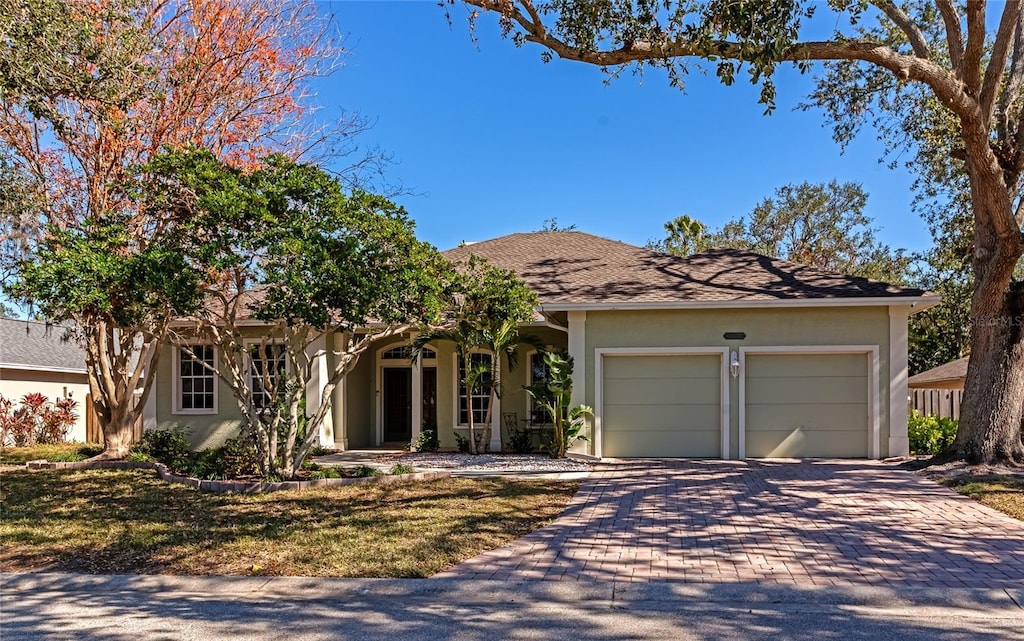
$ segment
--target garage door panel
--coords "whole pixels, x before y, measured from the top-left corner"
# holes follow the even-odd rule
[[[603,419],[605,431],[644,431],[648,430],[667,431],[720,430],[720,408],[719,404],[685,405],[660,404],[640,406],[606,405]]]
[[[604,398],[606,404],[639,405],[663,403],[683,404],[707,402],[710,398],[716,403],[721,393],[721,386],[719,378],[710,378],[634,379],[606,379]]]
[[[753,424],[755,430],[770,429],[783,429],[795,427],[825,431],[859,430],[864,431],[868,424],[865,404],[833,404],[825,406],[818,404],[758,404],[748,403],[746,407],[746,419],[748,426]]]
[[[748,403],[763,404],[791,404],[794,398],[798,398],[804,404],[864,404],[867,400],[867,378],[854,376],[818,378],[796,376],[785,378],[766,378],[752,381],[748,379],[746,397]]]
[[[866,354],[765,354],[747,353],[745,360],[745,384],[744,430],[745,456],[753,457],[866,457],[868,453],[868,436],[870,432],[868,376],[868,358]]]
[[[610,382],[616,379],[654,379],[677,378],[700,378],[717,377],[720,367],[720,355],[661,356],[606,356],[604,360],[605,380]]]
[[[602,406],[602,455],[610,457],[721,457],[721,354],[637,356],[621,355],[603,357]]]
[[[793,376],[795,372],[802,376],[816,378],[834,376],[847,376],[852,372],[863,376],[867,375],[865,354],[746,354],[746,378],[776,378]]]
[[[717,429],[712,431],[609,431],[604,436],[604,455],[611,457],[688,457],[709,458],[720,457],[720,434]]]
[[[747,434],[747,455],[756,458],[842,457],[856,457],[863,458],[868,456],[867,437],[864,430],[816,431],[798,428],[789,430],[761,430]]]

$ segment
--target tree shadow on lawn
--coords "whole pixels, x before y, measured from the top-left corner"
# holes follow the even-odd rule
[[[4,635],[25,641],[58,637],[89,641],[117,641],[141,638],[182,639],[473,639],[502,638],[515,639],[570,638],[581,641],[592,639],[770,639],[813,638],[819,640],[865,641],[887,639],[942,641],[994,641],[1019,637],[1020,615],[982,616],[980,612],[953,621],[956,611],[940,616],[898,616],[861,607],[845,607],[841,588],[829,603],[815,604],[800,590],[777,587],[760,599],[743,600],[734,586],[708,586],[703,592],[659,600],[613,601],[611,587],[592,584],[579,591],[548,590],[544,584],[501,584],[493,582],[379,581],[307,580],[313,591],[305,594],[301,586],[290,594],[252,592],[252,583],[231,582],[231,577],[202,579],[192,587],[150,581],[142,587],[136,577],[42,575],[16,578],[4,585]],[[316,593],[317,584],[327,588]]]
[[[361,486],[254,495],[211,494],[164,482],[145,471],[90,471],[86,472],[19,472],[5,476],[2,490],[4,519],[0,526],[0,568],[16,571],[44,567],[53,571],[98,573],[265,574],[304,574],[338,576],[427,576],[489,547],[496,547],[555,518],[578,484],[561,482],[513,482],[498,480],[447,480],[400,486]]]

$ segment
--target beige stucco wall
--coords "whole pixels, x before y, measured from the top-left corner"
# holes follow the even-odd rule
[[[591,311],[587,313],[585,325],[586,375],[585,403],[593,406],[595,402],[595,350],[601,348],[628,347],[726,347],[737,350],[741,347],[772,346],[878,345],[881,375],[878,382],[881,456],[888,456],[889,425],[888,421],[889,323],[888,310],[884,307],[818,307],[802,308],[637,311]],[[729,449],[731,457],[736,457],[739,449],[739,380],[730,376],[729,387],[730,410]],[[745,332],[745,340],[725,340],[724,332]],[[592,441],[586,445],[589,452],[594,453]]]
[[[51,401],[69,396],[76,401],[78,418],[67,434],[66,440],[84,442],[86,438],[86,414],[85,405],[89,390],[87,375],[82,373],[47,372],[16,369],[0,368],[0,395],[17,403],[26,394],[41,393]]]

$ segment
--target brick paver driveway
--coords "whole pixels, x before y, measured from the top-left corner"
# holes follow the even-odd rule
[[[919,476],[878,462],[812,461],[807,462],[651,460],[607,465],[589,478],[557,521],[504,547],[481,554],[437,576],[491,579],[522,579],[727,582],[802,584],[860,584],[909,586],[1017,588],[1024,586],[1024,524]]]

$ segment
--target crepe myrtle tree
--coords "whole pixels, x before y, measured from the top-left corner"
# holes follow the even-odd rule
[[[826,111],[838,141],[846,142],[868,121],[892,147],[910,154],[925,148],[949,150],[942,162],[966,175],[972,223],[971,355],[959,432],[946,456],[974,463],[998,461],[1024,463],[1020,424],[1024,402],[1024,284],[1013,277],[1024,250],[1022,180],[1024,173],[1024,14],[1020,0],[1001,2],[939,0],[901,3],[890,0],[768,0],[761,2],[658,0],[464,0],[472,8],[497,15],[506,37],[518,44],[540,45],[544,61],[559,58],[595,65],[615,74],[627,68],[657,67],[666,70],[670,84],[681,86],[690,67],[710,66],[725,85],[732,84],[742,71],[760,88],[760,100],[770,112],[776,103],[772,75],[781,63],[791,63],[804,72],[820,61],[826,69],[810,102]],[[901,118],[927,113],[944,115],[943,127],[907,127]],[[806,24],[814,14],[833,30],[825,39],[805,39]],[[945,145],[932,145],[932,136],[944,137]],[[999,13],[989,19],[989,8]]]
[[[535,293],[511,271],[493,266],[481,257],[471,254],[466,261],[456,264],[454,277],[446,295],[442,323],[419,333],[412,343],[414,359],[428,343],[441,340],[453,343],[463,376],[460,381],[467,391],[465,399],[470,454],[477,454],[476,423],[472,404],[473,390],[486,391],[490,398],[484,424],[489,424],[494,400],[502,394],[502,363],[506,363],[509,371],[515,366],[517,348],[523,344],[540,346],[540,341],[534,337],[520,332],[520,326],[532,320],[539,303]],[[473,366],[472,357],[474,350],[485,350],[492,355],[490,367]]]
[[[244,431],[254,440],[261,470],[266,477],[294,478],[311,449],[319,443],[319,427],[330,415],[334,388],[355,368],[359,358],[375,341],[438,321],[444,291],[451,279],[449,263],[430,245],[415,238],[413,224],[404,210],[385,198],[360,191],[346,192],[335,177],[316,166],[295,163],[282,156],[270,156],[255,171],[243,171],[222,163],[206,151],[168,152],[150,167],[161,178],[162,202],[169,211],[189,211],[206,223],[196,226],[197,234],[211,239],[190,257],[193,271],[209,274],[204,303],[191,320],[174,329],[174,341],[187,353],[193,353],[188,341],[198,336],[218,346],[219,363],[212,368],[231,387],[244,421]],[[306,391],[315,384],[321,402],[307,405]],[[260,337],[255,345],[250,339],[253,321],[259,321]],[[324,362],[326,358],[327,377],[317,376]],[[330,340],[340,334],[340,345]]]
[[[298,157],[325,139],[343,148],[344,134],[360,126],[351,120],[322,125],[312,114],[310,82],[335,70],[340,52],[329,21],[311,0],[104,0],[68,2],[57,0],[0,0],[0,158],[5,188],[14,177],[18,189],[5,189],[5,200],[19,199],[18,206],[0,206],[0,240],[2,276],[21,299],[52,319],[73,321],[86,352],[93,405],[104,434],[105,458],[126,457],[151,384],[170,318],[189,312],[204,274],[190,274],[176,235],[179,221],[158,216],[139,195],[136,172],[164,147],[199,146],[238,166],[247,166],[275,151]]]

